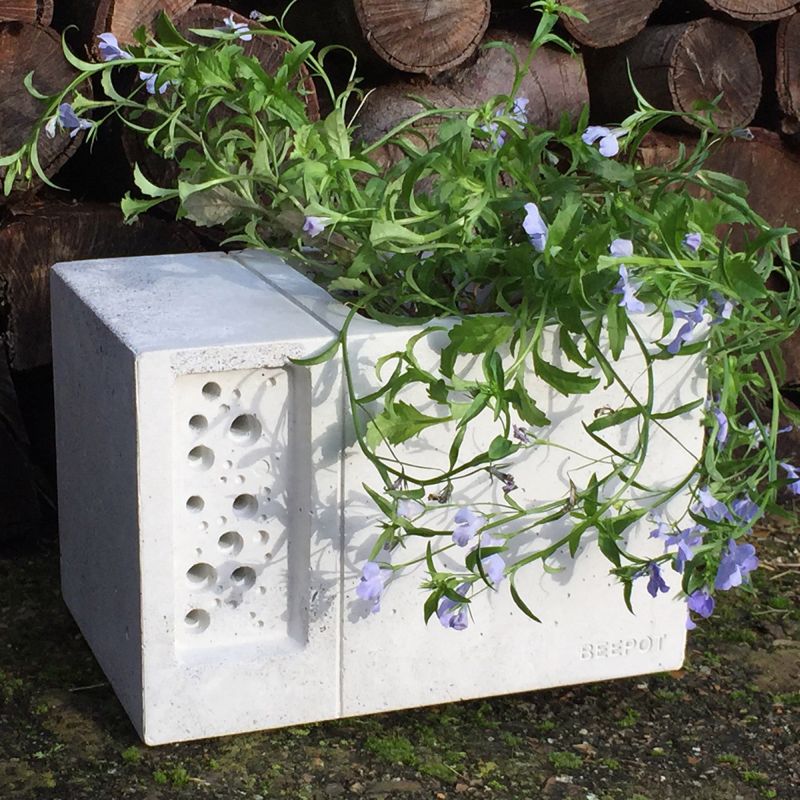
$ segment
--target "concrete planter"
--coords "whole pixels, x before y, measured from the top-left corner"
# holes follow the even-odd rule
[[[373,469],[353,442],[340,358],[309,369],[295,366],[288,359],[313,355],[329,343],[344,319],[344,309],[316,286],[271,255],[246,253],[169,256],[60,264],[53,269],[52,286],[63,592],[66,602],[144,742],[158,744],[476,697],[674,669],[683,661],[685,606],[665,596],[652,600],[639,580],[633,598],[636,615],[629,614],[604,557],[590,543],[576,560],[556,556],[564,571],[550,574],[536,565],[520,574],[517,587],[543,622],[531,623],[516,609],[506,587],[480,595],[468,630],[457,632],[421,618],[423,567],[388,584],[380,614],[371,614],[354,592],[376,533],[376,513],[361,484],[377,485]],[[547,435],[570,450],[538,448],[518,457],[514,469],[521,504],[563,497],[570,476],[590,476],[589,461],[603,454],[582,429],[599,408],[618,407],[624,399],[617,388],[566,399],[532,380],[531,387],[553,424]],[[700,410],[672,420],[656,433],[642,480],[666,483],[688,473],[702,446]],[[403,347],[412,332],[358,319],[351,329],[350,352],[359,393],[377,385],[373,367],[378,357]],[[690,356],[657,363],[658,402],[665,410],[705,395],[705,377],[700,360]],[[446,430],[409,441],[404,453],[415,463],[436,464],[448,447]],[[498,501],[502,490],[484,477],[476,477],[457,502]],[[642,356],[625,353],[617,366],[630,384],[642,389]],[[644,520],[630,538],[631,550],[661,553]],[[452,508],[427,519],[438,528],[452,528]],[[614,434],[622,444],[637,434],[634,426],[619,426]],[[433,359],[442,334],[420,348]],[[557,525],[538,537],[545,542],[564,533]],[[498,433],[486,424],[487,442]],[[673,500],[676,514],[687,500]],[[559,362],[553,341],[550,359]]]

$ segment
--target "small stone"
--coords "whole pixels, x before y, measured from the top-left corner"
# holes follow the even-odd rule
[[[364,790],[364,786],[358,782],[356,782],[350,785],[350,791],[356,794],[362,794]]]
[[[335,783],[330,783],[325,786],[324,791],[328,797],[337,797],[343,795],[345,791],[344,787],[339,784]]]
[[[463,794],[469,790],[469,786],[464,783],[456,783],[454,789],[457,794]]]

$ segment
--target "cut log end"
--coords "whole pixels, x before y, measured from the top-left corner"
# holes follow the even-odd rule
[[[407,72],[434,74],[450,69],[462,63],[475,52],[488,25],[491,11],[489,0],[353,0],[357,16],[365,38],[376,53],[391,66]]]
[[[715,122],[722,128],[744,127],[751,122],[757,110],[761,96],[762,78],[755,46],[746,31],[732,24],[708,18],[681,24],[648,27],[634,39],[617,48],[593,52],[589,60],[589,77],[592,91],[593,111],[596,118],[611,122],[623,119],[636,108],[636,99],[630,85],[629,70],[636,88],[655,107],[681,114],[695,112],[698,103],[709,103],[721,96],[714,114]],[[692,126],[688,117],[676,117],[664,123],[670,127],[687,130]]]
[[[604,48],[620,44],[636,36],[645,26],[649,17],[659,5],[662,0],[571,0],[570,5],[572,9],[585,15],[589,22],[585,22],[568,15],[562,15],[562,22],[569,32],[578,42],[594,48]]]
[[[195,0],[100,0],[97,6],[93,32],[95,36],[105,32],[113,33],[121,43],[131,43],[134,39],[134,33],[141,26],[150,31],[159,13],[163,11],[170,17],[175,17],[189,10]]]
[[[794,12],[797,0],[706,0],[708,6],[731,17],[742,20],[762,22],[781,18],[790,15]]]
[[[195,28],[211,29],[224,27],[224,19],[232,17],[235,24],[245,24],[254,30],[261,26],[223,6],[203,3],[193,6],[176,20],[176,27],[191,40],[208,42],[208,39],[202,39],[190,33],[190,29]],[[274,75],[280,67],[286,54],[291,50],[291,46],[286,40],[273,36],[254,36],[250,41],[238,40],[246,55],[254,57],[258,60],[266,73]],[[315,120],[319,118],[319,106],[315,86],[304,66],[301,70],[302,92],[309,118]]]
[[[511,93],[517,68],[514,58],[506,48],[494,47],[481,50],[476,63],[449,74],[447,81],[427,82],[420,79],[381,86],[369,96],[358,118],[359,136],[366,142],[376,141],[398,124],[422,110],[423,106],[409,95],[423,97],[435,107],[444,108],[479,105],[494,96]],[[557,48],[543,47],[536,53],[528,74],[524,75],[516,93],[517,97],[527,99],[528,122],[543,128],[556,128],[564,114],[576,121],[589,99],[583,61]],[[530,41],[522,35],[496,30],[488,33],[486,41],[501,42],[512,47],[519,62],[524,62]],[[411,144],[425,149],[435,136],[438,121],[427,117],[405,136]],[[402,156],[398,148],[391,147],[378,152],[375,157],[382,166],[390,165]]]
[[[744,127],[751,122],[757,110],[761,94],[762,76],[754,44],[745,31],[718,21],[706,19],[690,23],[676,44],[671,61],[669,74],[670,90],[675,103],[675,110],[691,112],[698,101],[712,101],[716,96],[723,95],[715,113],[715,122],[722,128]]]
[[[44,111],[45,105],[24,90],[23,79],[29,72],[33,72],[33,86],[44,94],[51,95],[61,91],[75,76],[75,71],[64,58],[60,39],[54,31],[37,25],[18,22],[0,23],[0,155],[7,155],[16,151],[29,139],[33,127]],[[53,137],[41,136],[38,148],[39,162],[45,174],[51,177],[77,148],[82,140],[83,130],[73,137],[65,130],[57,130]],[[84,95],[91,96],[91,87],[87,85],[80,88]],[[5,173],[5,168],[0,168],[0,179]],[[38,185],[38,181],[33,179],[32,186]]]

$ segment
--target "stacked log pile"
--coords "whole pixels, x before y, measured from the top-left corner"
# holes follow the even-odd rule
[[[800,173],[800,3],[793,0],[571,0],[571,7],[589,19],[565,15],[557,32],[576,46],[574,57],[550,46],[537,53],[516,94],[526,98],[530,122],[555,127],[564,115],[575,121],[589,103],[592,123],[617,124],[635,105],[628,75],[650,103],[679,113],[651,143],[644,157],[657,160],[675,152],[681,138],[692,140],[692,123],[685,115],[721,96],[716,119],[724,127],[753,130],[717,156],[716,166],[751,184],[753,206],[772,224],[800,228],[800,201],[794,192]],[[41,108],[23,87],[23,78],[33,70],[37,87],[49,92],[62,85],[74,74],[61,51],[61,34],[82,57],[96,57],[97,34],[111,31],[124,47],[139,26],[151,29],[158,12],[165,11],[188,36],[193,27],[218,26],[233,12],[235,22],[253,24],[246,16],[251,10],[286,15],[285,24],[298,38],[315,40],[320,46],[340,45],[357,56],[368,86],[377,87],[358,115],[359,135],[372,142],[422,107],[419,97],[444,108],[470,105],[510,91],[515,59],[523,61],[538,18],[526,0],[301,0],[220,0],[221,6],[187,0],[0,0],[0,154],[10,153],[24,141]],[[48,368],[47,268],[62,260],[189,250],[204,247],[200,239],[176,222],[147,216],[136,226],[125,227],[113,203],[130,187],[130,162],[139,162],[146,174],[169,176],[168,167],[144,152],[139,142],[105,127],[90,157],[82,135],[43,140],[39,155],[46,174],[72,192],[56,196],[36,182],[0,201],[0,475],[27,459],[38,421],[22,429],[13,389],[23,387],[29,375]],[[281,42],[258,39],[242,45],[270,71],[276,70],[284,50]],[[313,82],[307,77],[304,88],[311,117],[319,113]],[[19,519],[9,514],[9,492],[0,492],[0,519]],[[31,509],[30,486],[13,492]],[[790,365],[790,379],[800,380],[800,364]],[[430,126],[418,129],[421,142],[432,132]],[[387,150],[381,156],[389,162],[398,155]],[[502,47],[480,48],[490,41]],[[348,60],[339,50],[339,64]],[[336,51],[329,62],[336,69]]]

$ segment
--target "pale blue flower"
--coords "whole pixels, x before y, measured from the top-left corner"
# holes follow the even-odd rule
[[[710,617],[713,612],[715,605],[714,597],[710,594],[707,587],[693,592],[687,599],[687,604],[690,609],[704,618]]]
[[[793,481],[787,487],[790,492],[795,495],[800,495],[800,475],[795,467],[787,463],[780,462],[780,466],[786,471],[788,480]]]
[[[725,297],[719,292],[715,290],[710,294],[715,304],[718,316],[714,323],[720,323],[731,318],[732,313],[738,304],[734,301]]]
[[[609,251],[612,256],[621,258],[624,257],[629,257],[633,255],[633,240],[618,238],[613,240],[609,246]]]
[[[74,138],[79,131],[91,128],[95,124],[90,120],[81,118],[77,116],[72,106],[68,103],[61,103],[58,108],[57,114],[49,120],[45,127],[45,131],[50,138],[55,137],[56,125],[70,131],[70,138]]]
[[[447,597],[443,597],[437,609],[437,616],[440,622],[444,627],[456,630],[463,630],[467,628],[468,624],[468,614],[466,606]],[[466,599],[466,593],[470,584],[464,583],[459,586],[456,590],[456,594]]]
[[[698,251],[702,243],[702,235],[696,232],[686,233],[682,241],[683,246],[694,253]]]
[[[157,73],[155,73],[140,71],[139,76],[140,80],[144,81],[146,90],[148,93],[153,95],[157,92],[162,95],[166,92],[170,85],[170,81],[163,81],[160,86],[156,89],[157,82],[159,77]]]
[[[677,548],[676,558],[674,566],[677,572],[682,573],[686,563],[691,560],[694,554],[694,549],[703,544],[703,534],[708,531],[703,525],[696,525],[682,530],[676,534],[665,537],[665,547],[676,546]]]
[[[322,233],[330,222],[329,218],[309,215],[305,217],[304,224],[302,230],[309,235],[311,239]]]
[[[733,521],[730,511],[725,504],[715,498],[711,492],[706,488],[701,488],[698,492],[698,497],[699,503],[694,506],[693,510],[714,522],[720,522],[724,520]]]
[[[548,228],[541,216],[538,207],[535,203],[526,203],[524,207],[526,212],[526,216],[522,224],[524,231],[527,234],[534,249],[540,253],[544,251],[548,234]]]
[[[497,588],[503,579],[506,565],[504,559],[500,553],[494,553],[485,557],[481,557],[481,564],[484,572],[487,578],[494,588]],[[480,538],[480,544],[481,548],[500,547],[503,543],[501,540],[491,536],[488,532],[484,532]]]
[[[665,582],[661,574],[659,565],[655,562],[650,561],[646,567],[646,571],[649,576],[647,590],[650,595],[655,598],[660,591],[665,593],[669,591],[669,587]]]
[[[731,504],[731,508],[734,514],[745,523],[749,523],[761,512],[760,507],[747,496],[736,500]]]
[[[367,561],[363,568],[360,581],[356,588],[356,593],[359,598],[367,602],[371,603],[371,613],[377,613],[380,611],[380,602],[384,587],[385,582],[390,574],[390,570],[381,569],[377,562]]]
[[[469,509],[465,507],[459,509],[455,516],[455,526],[453,532],[453,540],[458,546],[463,547],[467,545],[471,539],[485,523],[485,517],[479,514],[473,512]]]
[[[694,612],[707,619],[712,615],[715,605],[714,597],[709,592],[707,587],[693,591],[687,598],[687,606],[689,610]],[[687,616],[686,628],[691,630],[696,627],[695,623],[691,620],[691,616]]]
[[[671,528],[670,524],[660,515],[653,518],[653,522],[657,524],[656,528],[650,532],[649,537],[652,538],[663,538],[670,534]]]
[[[755,554],[755,549],[753,545],[748,543],[739,545],[732,539],[728,539],[728,549],[723,553],[715,580],[715,588],[724,591],[738,586],[747,581],[749,573],[758,567],[759,561]]]
[[[705,309],[707,305],[707,300],[702,299],[691,312],[686,312],[681,310],[677,310],[673,313],[676,318],[685,320],[672,342],[666,348],[670,354],[675,355],[680,349],[682,345],[690,340],[695,333],[695,329],[705,321]]]
[[[640,313],[645,311],[645,305],[636,297],[635,293],[640,287],[630,282],[626,266],[624,264],[619,266],[619,273],[620,277],[618,282],[611,293],[623,295],[618,305],[625,308],[629,313]]]
[[[232,14],[223,20],[224,26],[223,28],[218,28],[217,30],[227,31],[232,33],[243,41],[250,41],[253,37],[247,24],[243,22],[236,22]]]
[[[760,446],[763,442],[763,437],[762,432],[755,420],[751,420],[751,422],[747,424],[747,429],[752,432],[754,446]],[[778,429],[778,434],[789,432],[794,428],[790,425]],[[770,435],[770,425],[763,425],[764,433],[768,439]]]
[[[588,145],[591,145],[599,139],[599,150],[600,154],[606,157],[612,157],[618,154],[619,150],[619,144],[618,140],[627,134],[627,131],[621,128],[616,129],[612,129],[602,126],[589,126],[582,135],[582,141]]]
[[[718,405],[719,400],[717,397],[717,404],[711,407],[711,411],[717,423],[716,443],[721,447],[726,443],[729,433],[729,422],[727,417],[723,410]]]
[[[132,54],[127,51],[120,48],[117,38],[113,33],[102,33],[96,37],[99,41],[98,50],[103,61],[121,60],[133,58]]]

